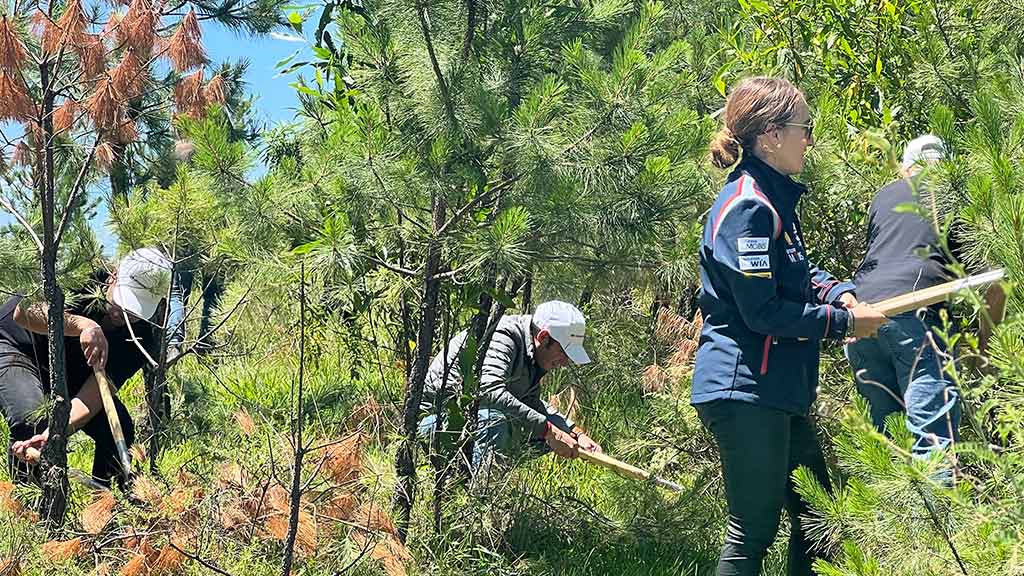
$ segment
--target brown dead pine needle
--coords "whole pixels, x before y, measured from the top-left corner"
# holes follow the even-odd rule
[[[81,515],[81,522],[85,532],[92,535],[99,534],[107,525],[113,516],[113,512],[116,502],[111,492],[104,492],[91,504],[82,510]]]
[[[149,572],[146,556],[142,554],[136,553],[132,557],[121,569],[118,573],[119,576],[143,576]]]
[[[225,462],[221,467],[218,476],[218,482],[222,487],[227,488],[235,487],[244,489],[246,483],[244,471],[240,464],[236,462]]]
[[[76,557],[83,557],[87,550],[81,537],[77,537],[73,539],[64,541],[50,541],[43,544],[41,548],[42,555],[49,561],[55,563],[61,563]]]
[[[192,506],[195,500],[195,493],[193,489],[179,487],[174,489],[163,501],[161,506],[165,514],[172,518],[176,517]]]
[[[150,567],[150,574],[154,576],[170,576],[181,572],[186,557],[177,549],[169,544],[162,548],[159,554]]]
[[[86,80],[95,80],[102,76],[106,73],[106,69],[107,49],[100,34],[84,34],[80,42],[74,46],[74,50],[78,54],[80,62],[80,68]]]
[[[139,476],[134,480],[132,490],[132,495],[139,500],[153,506],[159,505],[163,498],[163,492],[159,485],[149,477],[143,476]]]
[[[356,496],[350,493],[336,494],[330,501],[323,504],[318,507],[318,515],[331,520],[338,520],[347,521],[351,519],[358,504],[358,500]]]
[[[212,77],[205,87],[203,94],[205,100],[209,103],[214,103],[223,104],[226,100],[225,81],[221,75],[217,74]]]
[[[656,393],[662,391],[671,381],[669,374],[657,364],[652,364],[645,369],[642,376],[642,386],[644,391],[650,393]]]
[[[296,550],[305,555],[311,555],[318,549],[317,524],[312,514],[305,510],[300,510],[296,535]],[[288,532],[289,516],[287,511],[273,513],[267,517],[264,523],[264,528],[271,537],[282,542],[286,541]]]
[[[250,522],[249,516],[243,510],[238,502],[231,502],[222,508],[220,512],[221,523],[223,528],[228,531],[231,531],[246,525]]]
[[[397,535],[397,530],[393,521],[387,513],[373,502],[366,502],[356,511],[352,518],[352,522],[356,524],[361,528],[370,532],[382,532],[394,535]]]
[[[350,536],[352,540],[360,550],[367,550],[370,557],[380,563],[388,576],[406,576],[405,564],[411,560],[411,556],[405,546],[395,537],[390,535],[380,538],[366,535],[358,531],[353,531]]]
[[[362,434],[357,432],[335,444],[331,444],[325,448],[324,461],[324,469],[334,482],[341,484],[345,484],[358,481],[361,470],[364,439]]]
[[[196,67],[205,65],[208,60],[201,42],[201,30],[194,10],[190,9],[175,32],[168,40],[166,46],[168,59],[170,60],[175,71],[183,73]]]
[[[251,436],[255,433],[256,427],[255,423],[253,419],[244,408],[235,411],[234,416],[235,420],[243,434],[247,436]]]
[[[0,111],[0,120],[22,121],[31,117],[35,112],[35,108],[20,80],[5,72],[0,74]]]
[[[0,576],[20,576],[21,573],[20,562],[17,557],[10,557],[0,561]]]
[[[141,58],[148,59],[153,53],[153,49],[157,39],[156,27],[160,19],[160,15],[149,0],[133,0],[125,14],[116,27],[116,34],[119,43],[125,45]]]

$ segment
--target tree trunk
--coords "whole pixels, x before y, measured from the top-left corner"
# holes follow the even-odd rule
[[[593,283],[589,281],[587,285],[581,293],[577,303],[577,306],[582,309],[586,307],[590,302],[593,296]]]
[[[42,270],[44,285],[44,295],[48,302],[48,339],[49,381],[53,406],[48,423],[50,432],[49,439],[43,450],[42,474],[43,489],[40,515],[52,530],[62,526],[65,518],[69,488],[67,473],[67,437],[66,432],[70,414],[70,403],[66,382],[64,338],[64,296],[56,278],[56,251],[52,243],[52,219],[51,215],[51,231],[46,234],[47,240],[42,260]]]
[[[528,314],[532,313],[532,302],[533,274],[532,270],[527,273],[523,289],[521,314]]]
[[[441,534],[443,526],[442,510],[451,461],[442,454],[439,434],[433,434],[431,438],[430,453],[430,462],[435,471],[435,479],[433,501],[433,509],[434,529],[436,534]],[[446,298],[441,330],[441,358],[445,359],[444,364],[444,376],[440,390],[437,395],[438,401],[435,406],[437,422],[440,423],[447,408],[440,400],[446,397],[446,389],[450,369],[458,370],[458,366],[451,366],[446,363],[450,352],[449,345],[451,338],[451,325],[452,317],[450,300]]]
[[[54,94],[50,86],[50,62],[45,60],[40,66],[40,80],[43,87],[42,116],[42,142],[37,143],[37,166],[42,169],[42,180],[37,188],[40,193],[43,225],[43,248],[41,268],[45,298],[48,302],[48,353],[50,390],[53,406],[48,423],[50,437],[43,451],[43,487],[40,514],[51,530],[62,526],[66,515],[69,490],[67,471],[67,428],[70,412],[70,402],[66,381],[64,338],[64,296],[57,279],[56,266],[58,251],[55,222],[56,210],[52,117]]]
[[[293,420],[292,439],[294,450],[292,481],[290,492],[290,511],[289,522],[282,564],[282,576],[290,576],[294,557],[294,549],[297,536],[301,505],[302,488],[301,481],[302,466],[306,448],[303,443],[304,411],[304,382],[306,297],[305,290],[305,270],[303,261],[301,266],[300,281],[300,333],[299,360],[295,409]]]
[[[403,440],[396,457],[396,470],[398,478],[394,499],[398,514],[397,525],[400,540],[404,542],[407,536],[410,518],[415,496],[415,452],[417,440],[418,413],[433,343],[441,281],[437,277],[441,259],[441,243],[436,234],[444,225],[447,203],[443,198],[435,194],[432,201],[433,233],[427,244],[427,255],[423,271],[423,294],[420,306],[420,321],[416,343],[415,359],[407,382],[403,421]]]
[[[682,316],[688,319],[692,319],[694,315],[698,310],[699,304],[699,295],[700,291],[699,286],[686,286],[679,300],[677,308],[677,313]]]
[[[144,374],[144,380],[147,402],[148,416],[147,420],[148,448],[148,456],[151,473],[156,474],[158,458],[162,448],[161,442],[170,414],[170,396],[167,390],[167,332],[165,328],[153,327],[154,335],[158,345],[156,360],[158,366],[147,369]],[[163,326],[167,325],[166,312],[164,316]]]
[[[401,326],[398,340],[395,344],[395,349],[400,353],[403,364],[406,380],[410,377],[412,365],[412,357],[409,345],[409,340],[412,333],[412,323],[408,292],[403,290],[400,306]],[[405,244],[399,232],[398,238],[399,260],[399,266],[406,267],[407,263],[405,248]],[[403,217],[401,211],[398,211],[397,218],[399,228],[401,228]]]

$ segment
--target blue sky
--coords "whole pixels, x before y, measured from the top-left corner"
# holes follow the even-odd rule
[[[270,36],[255,38],[240,35],[216,25],[205,25],[204,30],[204,41],[209,57],[215,64],[224,61],[248,60],[250,64],[246,79],[250,93],[257,97],[257,106],[261,117],[272,125],[292,120],[297,102],[294,90],[288,85],[295,81],[296,74],[278,77],[274,65],[299,50],[309,55],[310,49],[307,44],[283,39],[299,39],[293,33],[277,32]]]
[[[296,80],[297,73],[279,77],[274,65],[299,50],[310,54],[310,47],[293,34],[283,30],[270,36],[256,38],[236,33],[212,23],[203,23],[203,41],[213,66],[225,61],[247,60],[250,65],[246,75],[247,91],[257,98],[256,103],[259,118],[269,127],[290,121],[294,118],[297,101],[294,90],[288,85]],[[108,255],[112,255],[116,247],[116,240],[106,228],[106,212],[105,203],[101,203],[101,209],[92,223]],[[14,220],[0,207],[0,225],[6,225]],[[93,190],[92,194],[102,194],[102,190]]]

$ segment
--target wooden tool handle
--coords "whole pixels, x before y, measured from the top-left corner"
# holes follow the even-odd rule
[[[42,457],[41,452],[37,449],[32,447],[26,448],[26,454],[27,460],[31,463],[35,464],[40,462]]]
[[[131,472],[131,461],[122,429],[114,400],[115,389],[103,369],[96,369],[94,372],[96,377],[106,415],[125,475]]]
[[[1005,272],[1001,269],[990,272],[956,280],[880,301],[872,305],[883,314],[889,317],[914,310],[946,300],[949,295],[964,289],[993,283],[1002,279]]]
[[[579,457],[589,462],[609,469],[619,473],[627,477],[639,480],[648,480],[651,476],[649,472],[618,460],[605,454],[592,452],[580,449],[578,452]]]

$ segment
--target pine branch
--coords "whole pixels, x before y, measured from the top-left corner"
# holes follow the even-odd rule
[[[32,227],[25,218],[13,205],[10,201],[1,194],[0,195],[0,203],[22,226],[29,234],[33,240],[37,248],[39,254],[42,255],[44,250],[43,243]]]
[[[442,100],[449,123],[453,127],[457,126],[457,122],[452,102],[450,96],[449,88],[439,65],[430,32],[429,28],[427,11],[425,6],[421,4],[417,8],[417,12],[423,37],[428,53],[433,71],[441,94]]]
[[[463,63],[468,59],[474,40],[476,24],[477,8],[477,0],[465,0],[466,5],[467,19],[466,31],[461,56]]]
[[[419,272],[408,269],[397,265],[391,264],[374,256],[370,256],[368,259],[372,262],[393,272],[406,276],[418,276]]]
[[[956,561],[961,572],[965,576],[969,576],[967,569],[948,533],[942,525],[937,513],[932,502],[924,493],[920,486],[915,483],[915,489],[918,493],[926,507],[930,515],[931,520],[944,539],[951,551]]]
[[[458,222],[463,217],[482,202],[498,192],[502,191],[518,180],[519,175],[512,175],[495,184],[476,196],[461,208],[449,219],[444,224],[438,231],[438,236],[443,236],[451,226]]]

